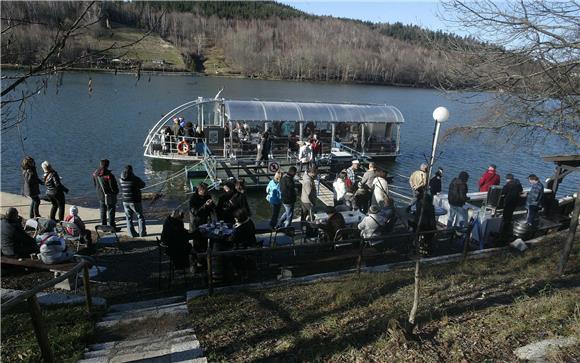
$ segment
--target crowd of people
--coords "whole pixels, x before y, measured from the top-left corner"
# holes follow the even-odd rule
[[[531,226],[538,226],[538,212],[544,203],[544,186],[535,174],[529,174],[528,179],[530,186],[530,191],[525,193],[519,180],[514,178],[513,174],[509,173],[506,176],[506,182],[501,189],[503,213],[502,219],[502,237],[507,237],[511,231],[514,210],[521,204],[524,197],[527,211],[526,223]],[[467,211],[464,207],[469,200],[468,191],[469,174],[465,171],[461,171],[457,177],[453,178],[449,185],[448,196],[449,209],[447,227],[464,226],[468,223]],[[413,172],[409,180],[409,184],[417,200],[421,200],[426,191],[431,197],[442,192],[442,184],[443,170],[440,166],[434,176],[427,182],[427,164],[421,164],[419,170]],[[495,164],[490,164],[477,183],[479,192],[489,192],[492,187],[499,187],[501,180]]]
[[[244,179],[223,182],[223,192],[214,200],[210,194],[208,184],[200,183],[190,196],[188,205],[189,229],[184,226],[185,213],[177,211],[168,216],[163,225],[162,239],[167,242],[169,254],[179,266],[189,266],[193,254],[207,250],[207,236],[202,233],[201,226],[220,221],[234,229],[222,248],[244,248],[258,246],[255,236],[256,229],[248,201]],[[373,238],[392,231],[395,215],[387,173],[371,161],[364,171],[359,160],[353,160],[350,166],[340,171],[332,184],[334,195],[334,206],[326,209],[327,219],[316,226],[328,240],[333,241],[341,237],[338,232],[346,227],[344,218],[340,212],[357,211],[365,215],[357,226],[363,238]],[[286,172],[277,171],[264,190],[271,212],[268,223],[271,230],[291,228],[297,201],[301,215],[300,220],[311,228],[316,216],[318,170],[315,161],[321,150],[321,143],[314,134],[309,142],[302,142],[299,151],[299,168],[291,165]],[[126,231],[129,237],[146,237],[147,231],[142,202],[142,189],[146,186],[144,181],[134,174],[131,164],[124,167],[119,183],[111,170],[109,160],[103,158],[92,176],[100,211],[100,223],[117,231],[116,208],[120,197],[125,213]],[[79,234],[85,243],[90,243],[92,238],[78,213],[78,208],[73,206],[65,218],[65,196],[69,191],[50,162],[44,161],[41,165],[43,176],[38,175],[34,159],[28,156],[22,160],[21,166],[24,183],[23,191],[30,199],[29,218],[38,218],[41,199],[52,203],[48,220],[75,224],[76,229],[68,232]],[[414,195],[416,220],[411,224],[420,231],[434,231],[436,227],[433,197],[443,191],[443,168],[439,167],[431,179],[427,181],[428,165],[423,163],[409,178],[409,185]],[[511,174],[506,174],[506,184],[502,187],[503,202],[503,221],[502,234],[509,235],[515,209],[525,196],[528,224],[536,226],[538,213],[543,203],[543,186],[536,175],[529,175],[530,191],[524,194],[522,184]],[[2,254],[20,256],[41,252],[44,246],[53,246],[52,254],[58,244],[52,235],[43,235],[39,242],[25,238],[17,211],[9,209],[2,221]],[[448,185],[448,227],[465,227],[468,220],[465,204],[469,202],[468,191],[469,174],[462,170]],[[478,181],[479,191],[486,192],[500,184],[500,176],[492,163]],[[258,162],[267,161],[271,143],[267,132],[264,132],[259,150]],[[192,132],[192,125],[182,124],[176,118],[173,133],[185,135]],[[298,196],[297,180],[302,184]],[[45,194],[41,196],[41,186],[45,186]],[[60,258],[52,256],[54,262]],[[429,235],[423,239],[428,242]]]
[[[73,254],[66,250],[66,245],[63,238],[57,234],[56,225],[62,224],[66,232],[73,237],[79,237],[81,241],[89,247],[92,242],[91,233],[86,227],[79,213],[78,207],[72,206],[69,210],[69,214],[65,216],[66,195],[70,190],[63,184],[59,175],[49,161],[44,161],[41,165],[43,176],[39,177],[34,159],[27,155],[21,162],[23,181],[23,194],[30,198],[29,219],[35,220],[34,224],[41,233],[37,233],[36,240],[27,234],[24,230],[22,220],[15,208],[8,208],[2,220],[2,245],[2,254],[8,256],[27,257],[31,254],[39,253],[39,257],[46,263],[57,263],[71,258]],[[147,236],[145,219],[142,204],[142,190],[145,186],[143,180],[134,174],[132,166],[128,164],[123,170],[120,180],[120,188],[116,178],[109,168],[110,162],[106,158],[99,162],[99,166],[92,174],[92,178],[95,189],[100,211],[100,225],[109,226],[117,232],[121,229],[116,226],[116,210],[120,193],[126,219],[127,234],[132,237],[143,237]],[[40,208],[41,199],[49,202],[51,206],[48,218],[43,219],[40,213]],[[45,186],[45,193],[41,194],[41,186]],[[134,224],[134,219],[137,219],[137,230]]]

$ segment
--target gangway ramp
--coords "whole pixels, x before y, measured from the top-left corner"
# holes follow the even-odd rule
[[[319,182],[317,182],[317,197],[322,203],[328,207],[330,207],[334,206],[334,191],[325,185]]]

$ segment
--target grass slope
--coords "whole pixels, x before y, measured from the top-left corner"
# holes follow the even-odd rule
[[[559,335],[580,337],[580,270],[577,241],[566,277],[552,277],[558,257],[559,241],[553,240],[534,247],[524,254],[508,252],[488,260],[470,260],[463,269],[457,264],[425,268],[421,293],[422,299],[419,311],[420,326],[414,339],[405,336],[397,326],[407,318],[412,302],[413,276],[411,271],[353,275],[334,281],[200,298],[191,302],[192,316],[197,335],[210,361],[274,361],[393,362],[456,362],[515,361],[513,350],[526,344]],[[552,354],[551,361],[574,361],[580,358],[580,345]]]
[[[182,71],[186,70],[186,66],[179,50],[172,44],[164,40],[157,34],[151,33],[141,41],[130,47],[112,51],[109,54],[114,57],[120,57],[141,60],[144,68],[161,68],[162,66],[154,64],[153,61],[160,60],[171,63],[171,65],[165,68],[177,71]],[[138,41],[143,37],[144,33],[136,29],[124,27],[118,27],[108,30],[104,30],[98,37],[86,35],[86,43],[95,49],[106,49],[114,44],[118,45],[129,44]]]
[[[56,362],[75,362],[81,357],[85,346],[92,338],[94,331],[94,320],[88,319],[83,306],[65,307],[51,308],[41,307],[45,326],[48,330],[48,336]],[[40,351],[33,328],[28,310],[9,313],[2,313],[1,328],[1,362],[41,362]]]

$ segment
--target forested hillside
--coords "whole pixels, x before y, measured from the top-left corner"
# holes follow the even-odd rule
[[[160,64],[178,70],[183,67],[208,74],[235,75],[262,78],[359,82],[421,86],[434,86],[446,78],[446,60],[439,47],[449,41],[461,41],[468,44],[472,41],[444,33],[427,31],[418,27],[395,24],[374,24],[344,19],[308,15],[291,7],[273,2],[102,2],[89,16],[95,21],[82,35],[70,40],[58,56],[67,59],[81,59],[76,66],[83,67],[116,67],[122,64],[132,67],[138,64],[148,67]],[[20,26],[2,37],[2,64],[35,64],[57,24],[74,19],[82,9],[82,2],[2,2],[3,32],[6,26],[18,22]],[[129,29],[143,33],[151,32],[151,36],[160,36],[168,45],[158,45],[165,48],[175,47],[181,55],[185,65],[162,52],[131,52],[111,54],[109,58],[118,57],[115,64],[100,55],[98,60],[91,56],[107,38],[113,39]]]

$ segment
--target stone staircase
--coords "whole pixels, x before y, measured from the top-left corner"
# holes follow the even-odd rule
[[[109,311],[97,325],[97,337],[100,342],[87,347],[83,356],[79,363],[119,363],[123,362],[162,363],[192,362],[197,363],[208,362],[193,331],[189,326],[187,305],[183,296],[172,297],[110,306]]]

